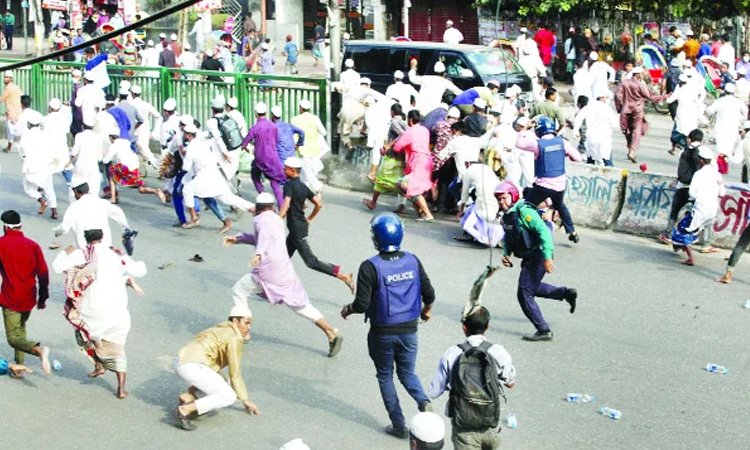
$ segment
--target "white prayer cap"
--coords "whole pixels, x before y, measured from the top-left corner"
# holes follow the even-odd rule
[[[354,67],[354,63],[353,59],[349,58],[347,59],[346,59],[344,63],[345,67],[349,68],[353,68]]]
[[[211,108],[214,109],[224,109],[226,104],[226,101],[224,96],[222,95],[218,95],[212,100],[211,104]]]
[[[461,114],[459,109],[455,107],[451,107],[448,111],[447,113],[447,117],[456,118],[454,119],[459,119]]]
[[[670,65],[674,67],[680,67],[681,63],[679,59],[678,58],[674,58],[670,61]]]
[[[454,25],[453,21],[449,19],[449,20],[446,21],[446,26],[450,27]]]
[[[528,32],[528,28],[526,27],[521,27],[519,31],[522,33],[526,33]]]
[[[675,29],[674,33],[676,37],[677,36],[682,36],[682,33],[680,29]]]
[[[184,126],[188,125],[189,124],[194,124],[195,121],[192,115],[188,114],[184,114],[180,116],[179,123]]]
[[[266,103],[262,102],[258,102],[255,106],[255,113],[258,115],[266,114],[268,111],[268,107]]]
[[[174,111],[176,108],[177,104],[175,99],[173,98],[168,98],[164,103],[163,105],[163,109],[167,111]]]
[[[269,48],[269,44],[266,42],[262,42],[260,46],[262,50],[268,50]]]
[[[194,121],[190,123],[185,125],[183,129],[183,133],[196,134],[199,132],[198,128],[196,127]]]
[[[60,99],[56,98],[52,98],[48,103],[49,108],[56,111],[60,109],[62,105],[62,103]]]
[[[714,154],[713,153],[707,146],[702,145],[699,147],[698,154],[699,158],[708,160],[712,160],[714,158]]]
[[[473,103],[473,106],[477,108],[482,110],[486,108],[488,106],[487,105],[486,101],[481,98],[476,98]]]
[[[684,39],[680,37],[681,38],[676,39],[674,46],[674,47],[679,49],[680,48],[685,45],[685,41]],[[677,31],[679,31],[678,29]]]
[[[733,83],[727,83],[724,88],[724,91],[729,94],[733,94],[736,90],[736,85]]]
[[[80,78],[82,75],[82,73],[80,69],[73,69],[71,73],[71,77],[76,78]]]
[[[147,42],[147,46],[150,47],[154,47],[154,41],[149,39]]]
[[[274,198],[271,194],[266,192],[262,192],[256,197],[255,202],[258,205],[272,205],[276,202],[274,202]]]
[[[398,79],[400,80],[404,79],[405,74],[404,73],[403,71],[399,70],[398,70],[394,72],[394,79]]]
[[[750,120],[748,120],[744,122],[742,126],[742,129],[746,130],[750,129]]]
[[[435,73],[436,73],[440,74],[445,72],[446,70],[446,68],[443,62],[439,61],[437,62],[436,62],[433,69]]]
[[[253,318],[252,313],[248,306],[244,304],[235,304],[232,308],[230,312],[229,317],[244,317]]]
[[[597,61],[599,58],[599,56],[597,52],[595,51],[591,51],[589,55],[589,59],[593,61]]]
[[[142,88],[138,85],[134,85],[130,87],[130,92],[135,95],[140,95],[142,92]]]
[[[74,175],[71,180],[70,185],[72,189],[78,188],[79,187],[84,184],[88,184],[88,180],[86,178],[82,177],[79,175]]]
[[[515,96],[519,95],[522,91],[522,88],[521,87],[515,84],[506,89],[505,95],[508,96]]]
[[[106,99],[104,97],[100,97],[96,99],[95,100],[95,105],[94,103],[95,108],[102,109],[105,107],[106,107],[107,103]],[[85,109],[84,112],[85,114]]]
[[[367,77],[362,77],[360,80],[360,85],[362,85],[362,84],[370,86],[371,84],[371,79]]]
[[[190,50],[191,48],[190,44],[187,42],[183,45],[183,49],[186,50]]]
[[[499,103],[498,103],[489,110],[490,114],[497,115],[501,115],[503,112],[503,105]],[[505,116],[508,116],[510,114],[505,114]]]
[[[643,73],[644,70],[642,66],[635,66],[632,71],[631,73],[636,74]]]
[[[296,169],[301,169],[303,164],[303,160],[298,157],[294,156],[288,158],[284,161],[284,165],[291,168]]]
[[[30,111],[27,116],[27,124],[32,125],[38,125],[42,123],[43,117],[40,112],[34,111]]]
[[[94,81],[94,74],[88,71],[84,74],[84,79],[90,81]]]
[[[280,106],[276,105],[271,108],[271,113],[273,117],[280,118],[282,117],[282,110]]]
[[[159,36],[160,39],[166,39],[166,34],[164,33],[160,33]]]
[[[688,76],[684,73],[679,75],[678,80],[681,83],[687,83],[689,80]]]
[[[310,447],[306,444],[305,444],[301,438],[298,438],[288,442],[280,447],[279,450],[310,450]]]
[[[119,87],[120,89],[125,88],[129,90],[130,86],[131,88],[131,83],[127,80],[121,80],[119,84]]]
[[[174,34],[171,34],[170,39],[172,41],[177,41],[178,38],[176,34],[172,33]]]
[[[230,97],[227,101],[227,105],[232,108],[235,109],[238,107],[238,99],[235,97]]]
[[[527,127],[530,123],[530,122],[529,118],[525,116],[521,116],[516,120],[516,124],[522,127]]]
[[[692,67],[692,61],[691,61],[688,59],[687,59],[681,63],[683,68]]]
[[[11,78],[15,77],[14,76],[14,73],[12,71],[8,70],[7,69],[4,73],[4,77]]]
[[[434,413],[430,412],[420,412],[413,417],[410,432],[412,436],[425,443],[436,443],[444,440],[445,436],[445,425],[441,417]]]
[[[129,88],[124,87],[120,87],[119,91],[118,92],[120,96],[128,96],[130,92]]]
[[[82,121],[85,126],[93,128],[96,124],[96,117],[93,113],[91,114],[83,114]]]
[[[694,36],[694,33],[692,29],[691,29],[686,32],[686,36]]]
[[[310,101],[306,99],[304,99],[299,102],[299,108],[303,109],[304,110],[310,110],[312,107],[312,105]]]
[[[376,100],[374,96],[370,95],[366,97],[363,102],[365,106],[370,106],[375,104],[376,102]]]

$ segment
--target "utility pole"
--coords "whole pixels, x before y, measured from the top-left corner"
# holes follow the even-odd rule
[[[22,1],[23,20],[23,24],[24,44],[24,54],[28,56],[28,12],[29,4],[27,0]]]
[[[328,16],[331,62],[331,71],[330,76],[332,81],[338,81],[339,77],[341,62],[341,35],[340,24],[341,20],[340,15],[340,10],[338,0],[328,0]]]

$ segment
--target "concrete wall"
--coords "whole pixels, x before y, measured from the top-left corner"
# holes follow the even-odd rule
[[[672,200],[677,182],[676,177],[656,174],[632,172],[628,176],[623,206],[614,228],[615,231],[620,231],[629,233],[655,236],[664,229],[667,223]]]
[[[605,229],[610,227],[615,221],[620,212],[627,171],[613,168],[577,163],[569,163],[566,170],[568,177],[568,182],[565,198],[565,202],[571,213],[575,224],[598,229]]]
[[[328,153],[323,159],[324,165],[324,169],[321,175],[321,179],[325,179],[328,184],[332,186],[362,192],[372,192],[373,184],[367,177],[370,167],[370,149],[362,145],[358,145],[358,140],[353,141],[354,146],[349,149],[340,149],[339,154]]]

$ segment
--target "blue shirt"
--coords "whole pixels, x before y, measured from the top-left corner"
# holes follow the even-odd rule
[[[76,35],[72,39],[72,45],[75,46],[80,44],[86,41],[85,37]],[[74,52],[77,54],[81,54],[81,56],[84,52],[84,49],[81,49]]]
[[[433,131],[438,122],[445,120],[448,111],[440,107],[438,107],[427,114],[421,121],[421,125],[427,128],[428,130]]]
[[[697,56],[698,60],[702,57],[707,55],[711,55],[711,47],[707,42],[706,44],[705,42],[700,45],[699,52]]]
[[[290,64],[297,64],[298,54],[298,50],[297,45],[293,42],[288,42],[284,47],[284,51],[287,55],[287,62]]]
[[[304,131],[297,127],[281,120],[277,120],[275,124],[278,130],[278,136],[277,149],[279,157],[283,163],[288,157],[295,156],[296,150],[296,145],[300,146],[304,145]],[[298,140],[295,145],[294,134],[297,134]]]
[[[479,92],[474,88],[470,88],[472,89],[468,89],[454,98],[453,104],[454,106],[459,105],[472,105],[475,100],[480,96]]]

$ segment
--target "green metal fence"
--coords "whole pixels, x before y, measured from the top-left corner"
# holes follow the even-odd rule
[[[249,123],[253,123],[254,107],[257,102],[263,101],[270,107],[276,105],[281,106],[284,120],[288,120],[298,113],[299,102],[305,98],[313,104],[312,110],[326,124],[328,119],[327,83],[325,78],[230,73],[198,70],[170,69],[159,67],[108,65],[107,69],[111,82],[106,92],[116,96],[120,81],[125,80],[142,87],[142,97],[159,109],[167,98],[173,97],[177,100],[178,112],[190,114],[203,123],[211,116],[210,104],[215,95],[222,94],[227,98],[234,96],[238,98],[238,109],[244,114]],[[56,97],[64,101],[69,101],[72,93],[71,71],[75,68],[84,69],[84,63],[48,61],[19,69],[14,71],[15,82],[26,94],[31,95],[34,108],[42,112],[46,112],[48,100]],[[219,77],[220,81],[208,81],[207,77]],[[0,63],[12,61],[7,59],[0,59]]]

